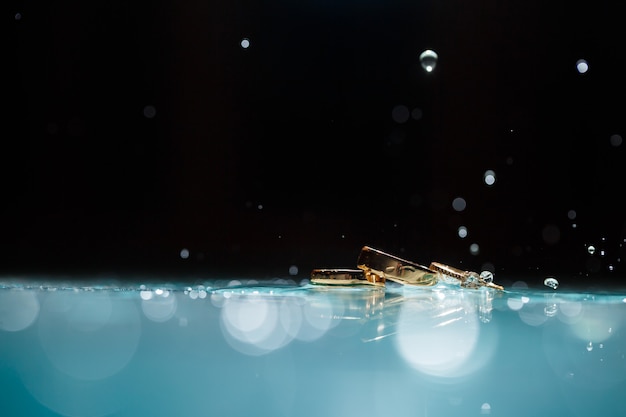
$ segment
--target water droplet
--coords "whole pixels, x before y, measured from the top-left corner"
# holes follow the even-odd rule
[[[555,277],[547,277],[544,281],[544,285],[551,288],[555,290],[558,288],[559,283]]]
[[[582,74],[587,72],[589,68],[589,66],[586,60],[582,59],[579,59],[576,63],[576,67],[578,71],[578,72]]]
[[[485,172],[483,178],[485,184],[489,186],[493,185],[494,184],[496,180],[496,176],[494,171],[492,170],[488,170],[486,171]]]
[[[590,245],[587,250],[589,254],[593,255],[595,253],[596,249],[593,245]]]
[[[473,255],[478,255],[480,252],[480,248],[478,244],[474,243],[470,245],[470,253]]]
[[[493,273],[490,271],[485,270],[480,273],[480,277],[484,282],[489,283],[493,282]]]
[[[467,237],[468,233],[468,229],[464,226],[460,226],[457,231],[458,235],[460,238],[464,238]]]
[[[298,267],[295,265],[291,265],[289,268],[289,274],[293,276],[297,275],[298,273]]]
[[[586,347],[586,350],[590,352],[593,350],[593,343],[590,341]]]
[[[188,259],[190,254],[189,250],[185,248],[182,248],[180,252],[180,257],[183,259]]]
[[[421,66],[428,72],[432,72],[435,68],[437,64],[438,57],[437,53],[431,50],[426,50],[421,53],[419,58]]]
[[[243,49],[245,49],[249,48],[250,44],[250,40],[247,38],[243,38],[240,44]]]

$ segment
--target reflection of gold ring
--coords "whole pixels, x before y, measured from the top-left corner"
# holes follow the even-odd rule
[[[496,289],[503,290],[503,287],[493,283],[491,274],[488,276],[483,276],[471,271],[466,271],[437,262],[431,262],[430,267],[433,270],[447,277],[453,278],[461,282],[461,286],[468,288],[478,288],[484,286]]]
[[[367,246],[363,246],[357,262],[357,266],[364,271],[366,276],[370,275],[378,277],[383,280],[388,280],[408,285],[427,286],[431,286],[437,283],[437,272],[431,269],[416,263],[408,261]]]
[[[315,284],[336,285],[366,285],[385,286],[385,279],[373,274],[369,274],[359,269],[314,269],[311,273],[311,282]]]

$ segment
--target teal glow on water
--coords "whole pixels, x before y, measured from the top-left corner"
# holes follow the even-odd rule
[[[282,281],[268,283],[215,281],[193,286],[150,284],[123,287],[21,284],[0,284],[0,407],[3,416],[334,416],[470,416],[474,415],[515,416],[545,415],[566,416],[626,416],[626,296],[622,294],[566,293],[550,289],[499,292],[442,287],[423,289],[394,286],[386,288],[334,288]]]

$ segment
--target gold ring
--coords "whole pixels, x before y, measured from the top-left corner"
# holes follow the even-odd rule
[[[369,273],[360,269],[314,269],[311,273],[311,283],[327,285],[364,285],[385,286],[385,280],[377,275]]]
[[[480,274],[470,271],[466,271],[437,262],[431,262],[430,267],[433,270],[446,277],[452,278],[460,281],[462,287],[469,288],[478,288],[483,286],[500,290],[504,290],[503,287],[492,282],[493,278],[491,273]]]
[[[365,275],[375,276],[383,281],[388,280],[407,285],[424,286],[431,286],[436,284],[438,280],[438,272],[422,265],[399,258],[368,246],[364,246],[361,251],[357,263],[357,267],[363,270]]]

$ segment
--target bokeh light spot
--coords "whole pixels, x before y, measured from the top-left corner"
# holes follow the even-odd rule
[[[186,248],[182,248],[179,254],[181,259],[188,259],[190,255],[190,253],[188,249]]]
[[[552,224],[548,224],[543,228],[542,233],[542,237],[545,243],[550,244],[556,244],[560,239],[560,234],[561,236],[560,230],[557,226]]]
[[[610,144],[614,147],[618,147],[622,145],[623,140],[622,136],[618,134],[615,134],[610,136]]]
[[[468,230],[465,226],[461,226],[457,229],[457,233],[460,238],[464,238],[468,236]]]
[[[469,248],[470,254],[474,255],[478,255],[480,252],[480,248],[478,244],[476,243],[472,243]]]
[[[72,292],[70,293],[51,293],[42,305],[42,312],[39,319],[38,328],[41,345],[50,361],[56,368],[76,379],[93,381],[107,378],[119,372],[129,363],[137,348],[141,332],[141,321],[135,305],[124,299],[110,297],[107,293]]]
[[[164,322],[173,317],[177,309],[177,300],[175,296],[169,296],[169,291],[160,293],[160,295],[155,292],[156,297],[152,297],[147,300],[142,300],[141,307],[145,316],[152,321],[157,322]]]
[[[15,332],[23,330],[29,327],[36,319],[39,313],[40,307],[37,296],[32,291],[16,290],[10,290],[4,291],[0,290],[0,330]]]
[[[454,199],[452,203],[452,206],[454,210],[460,212],[466,209],[466,202],[464,198],[460,197],[458,197]]]
[[[589,66],[586,60],[582,59],[579,59],[576,63],[576,67],[578,72],[582,74],[587,72],[589,68]]]
[[[240,43],[240,46],[244,49],[246,49],[250,47],[250,40],[247,38],[243,38]]]
[[[143,110],[143,114],[145,118],[151,119],[155,117],[156,113],[156,109],[154,106],[150,105],[146,105]]]
[[[395,122],[400,124],[405,123],[408,121],[411,115],[409,110],[407,106],[401,105],[396,105],[392,110],[392,118]]]
[[[482,367],[489,356],[488,350],[481,351],[481,355],[476,355],[476,350],[479,344],[480,323],[475,308],[466,300],[453,296],[447,296],[435,305],[424,304],[422,299],[415,299],[404,303],[401,307],[396,327],[395,344],[400,355],[412,368],[429,375],[447,378],[455,378],[467,375]],[[477,362],[477,356],[481,357]]]

